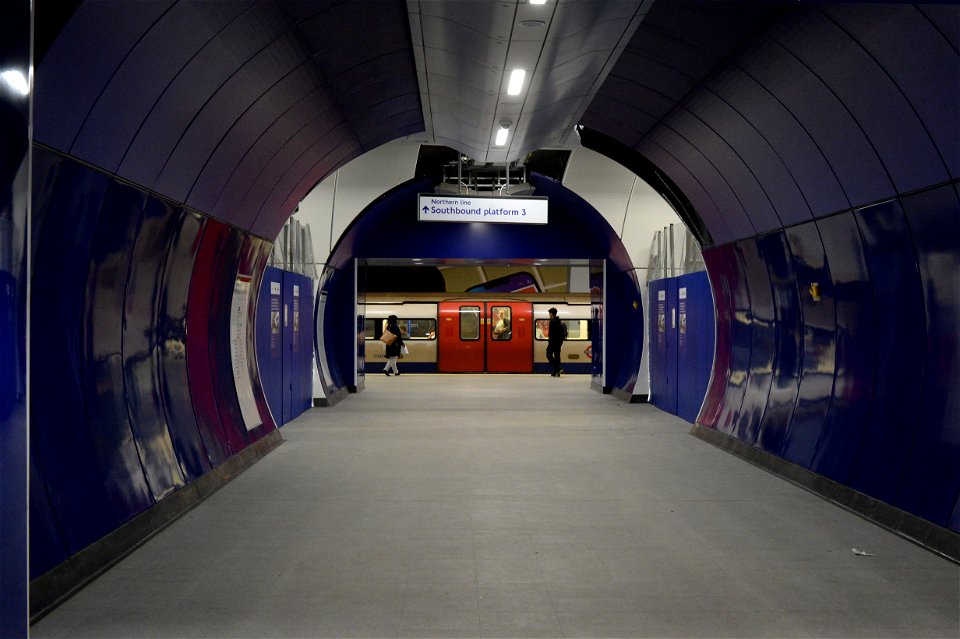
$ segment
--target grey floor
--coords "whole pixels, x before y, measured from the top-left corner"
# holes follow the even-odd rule
[[[687,434],[690,426],[647,405],[625,404],[591,391],[583,376],[402,376],[398,378],[369,377],[366,390],[331,408],[312,410],[283,428],[285,443],[33,627],[33,637],[960,637],[960,568],[867,522]],[[855,547],[874,556],[854,555]]]

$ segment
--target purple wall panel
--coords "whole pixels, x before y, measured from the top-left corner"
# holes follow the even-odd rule
[[[252,145],[275,123],[283,118],[288,111],[315,91],[319,81],[310,63],[305,63],[280,80],[244,112],[224,136],[198,175],[195,183],[187,197],[188,203],[199,210],[209,211],[213,209],[232,173],[241,162]]]
[[[710,91],[700,91],[686,106],[699,117],[731,146],[753,173],[775,210],[776,216],[771,220],[776,226],[766,226],[757,219],[753,219],[754,225],[760,233],[812,219],[810,208],[799,188],[778,154],[755,128],[736,110]]]
[[[651,136],[651,140],[670,150],[681,164],[696,176],[717,206],[734,239],[740,239],[753,236],[756,232],[747,216],[742,203],[716,166],[712,164],[699,148],[669,127],[669,123],[660,127]]]
[[[293,210],[312,188],[328,175],[362,153],[352,136],[348,138],[314,164],[303,174],[292,172],[287,177],[300,179],[295,184],[286,180],[277,184],[269,199],[265,202],[256,222],[251,228],[251,232],[268,238],[277,236],[287,219],[284,211]],[[291,171],[298,170],[308,163],[304,157],[304,161],[291,168]]]
[[[757,239],[760,250],[769,273],[776,317],[776,338],[775,342],[773,378],[760,426],[757,444],[765,450],[779,456],[783,449],[788,427],[791,422],[798,395],[801,367],[801,355],[803,343],[802,322],[799,294],[790,249],[784,234],[780,231]]]
[[[123,60],[101,94],[96,98],[70,151],[73,155],[115,172],[130,143],[169,84],[189,61],[193,54],[252,2],[233,2],[178,2],[153,25],[142,25],[149,29]],[[137,91],[130,91],[129,86],[137,86]]]
[[[917,6],[908,4],[875,4],[870,7],[874,21],[865,21],[855,5],[823,4],[817,8],[854,38],[883,69],[904,95],[918,115],[939,152],[943,162],[954,179],[960,174],[960,142],[957,124],[960,120],[960,63],[955,43],[952,47],[947,35],[927,19],[923,12],[938,8],[924,7],[922,11]],[[955,11],[952,20],[952,30],[955,36],[959,31]],[[912,157],[912,149],[903,158]]]
[[[734,240],[733,234],[726,222],[724,217],[719,211],[716,204],[696,177],[671,154],[659,144],[655,144],[647,137],[638,150],[669,177],[689,200],[692,206],[697,212],[712,236],[714,244],[720,245]]]
[[[818,227],[815,222],[786,229],[785,234],[792,257],[796,283],[799,289],[803,344],[800,384],[795,409],[784,441],[783,458],[804,467],[809,467],[816,451],[832,396],[836,361],[836,320],[833,285]],[[814,284],[818,287],[819,299],[815,299],[811,288]]]
[[[235,74],[260,50],[281,36],[286,28],[279,4],[261,2],[231,22],[217,37],[204,45],[166,88],[133,139],[117,171],[121,175],[149,188],[154,187],[163,167],[196,116],[229,78]]]
[[[248,108],[260,97],[269,91],[279,77],[284,77],[302,65],[309,57],[299,44],[295,36],[288,33],[259,51],[248,61],[225,81],[195,115],[165,163],[155,185],[155,189],[178,201],[185,201],[202,169],[218,145]]]
[[[211,213],[224,219],[237,219],[242,227],[248,228],[255,218],[260,206],[248,209],[249,193],[254,184],[260,180],[263,173],[271,169],[276,156],[283,151],[286,144],[302,135],[306,127],[319,121],[323,126],[332,127],[342,122],[342,118],[337,114],[332,105],[325,101],[321,92],[308,96],[296,104],[251,145],[247,153],[233,171],[223,191]]]
[[[756,442],[773,379],[776,336],[776,316],[768,271],[762,257],[756,240],[746,240],[736,244],[736,250],[744,272],[744,276],[750,299],[751,341],[749,370],[743,399],[740,409],[734,434],[740,440],[752,445]]]
[[[153,505],[155,498],[151,491],[150,481],[156,479],[162,488],[166,479],[163,475],[147,477],[146,473],[157,468],[140,455],[149,455],[130,420],[125,393],[125,374],[122,350],[122,331],[118,329],[118,319],[122,317],[126,300],[126,286],[135,240],[142,220],[146,197],[143,192],[113,181],[107,188],[91,247],[85,290],[83,328],[83,383],[87,418],[105,485],[118,518],[123,522]]]
[[[751,169],[730,145],[712,129],[688,110],[679,108],[671,116],[668,124],[687,140],[695,141],[698,148],[722,176],[724,180],[732,189],[750,222],[751,229],[757,229],[749,235],[766,230],[780,228],[782,224],[773,207],[771,201]]]
[[[143,219],[134,241],[122,316],[122,360],[124,371],[124,392],[132,428],[154,499],[159,501],[186,483],[176,455],[163,404],[159,368],[158,321],[163,271],[171,242],[179,221],[179,212],[166,202],[150,198],[143,210]]]
[[[943,526],[948,525],[960,491],[960,373],[960,200],[953,184],[903,198],[903,207],[914,238],[923,291],[925,318],[925,358],[921,400],[915,408],[919,413],[919,424],[898,499],[906,510]]]
[[[827,85],[790,52],[770,41],[752,53],[751,58],[740,61],[744,68],[787,109],[816,145],[817,151],[809,157],[823,154],[852,204],[871,202],[891,195],[894,191],[888,176],[875,151],[857,122]],[[825,210],[814,209],[817,217],[849,208],[848,203]]]
[[[944,164],[928,133],[903,95],[872,57],[858,45],[851,45],[850,36],[812,7],[803,7],[803,16],[791,21],[789,27],[778,30],[770,36],[787,49],[819,79],[856,122],[851,124],[837,112],[825,116],[840,126],[836,140],[849,155],[835,164],[838,172],[844,173],[857,167],[857,159],[865,170],[873,163],[865,148],[858,148],[857,139],[865,135],[893,181],[895,189],[891,191],[882,176],[856,172],[843,179],[844,184],[851,184],[848,192],[855,203],[868,203],[896,193],[902,193],[941,182],[948,177]],[[858,13],[859,20],[865,25],[878,25],[882,21],[873,13],[866,13],[861,9]],[[811,95],[806,95],[803,102],[822,109],[824,105]],[[853,184],[872,187],[861,195],[853,189]],[[840,159],[836,147],[827,155]],[[953,88],[958,88],[955,75],[952,80]]]
[[[876,311],[864,249],[854,214],[850,212],[822,219],[817,223],[830,268],[836,315],[836,372],[830,409],[824,423],[823,431],[811,469],[836,481],[848,484],[866,431],[875,371],[877,343]]]
[[[250,224],[250,228],[254,228],[258,219],[262,215],[273,216],[279,213],[279,208],[311,167],[320,162],[328,155],[343,151],[337,147],[344,146],[356,148],[356,155],[360,154],[362,150],[353,146],[355,142],[345,123],[333,129],[328,129],[317,121],[299,132],[296,139],[290,140],[251,186],[247,194],[247,205],[251,212],[256,211],[255,216]],[[288,217],[283,214],[283,221]]]
[[[186,353],[186,335],[188,300],[195,258],[199,249],[204,223],[203,218],[196,213],[181,211],[167,255],[158,314],[158,341],[161,346],[159,355],[162,394],[168,426],[180,465],[187,481],[191,481],[211,469],[211,461],[194,412],[189,383]]]
[[[37,70],[35,84],[34,139],[55,148],[66,150],[70,148],[86,116],[126,55],[142,36],[174,3],[170,1],[155,1],[141,3],[137,11],[130,11],[126,2],[86,2],[81,4],[58,36],[57,45],[48,51]],[[110,38],[99,37],[104,25],[109,25]],[[67,95],[70,99],[58,99]]]
[[[856,211],[856,216],[863,240],[870,283],[876,306],[876,376],[873,381],[872,397],[866,430],[869,436],[864,439],[851,482],[853,488],[893,504],[901,481],[906,458],[903,452],[912,448],[917,426],[917,407],[921,402],[921,373],[923,369],[924,331],[923,300],[916,256],[908,227],[899,203],[892,201]]]
[[[834,172],[816,143],[782,102],[743,70],[730,66],[707,84],[710,89],[745,117],[768,142],[781,158],[790,174],[797,183],[815,216],[820,216],[849,208],[850,204]],[[750,50],[745,56],[759,55],[758,51]]]

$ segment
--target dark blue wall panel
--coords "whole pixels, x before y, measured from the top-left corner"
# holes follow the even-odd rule
[[[49,196],[42,235],[37,241],[37,250],[33,257],[31,312],[31,410],[30,428],[33,459],[39,464],[44,484],[31,484],[31,491],[46,491],[67,546],[72,554],[116,528],[120,521],[107,495],[101,468],[94,449],[93,435],[87,426],[82,369],[82,316],[87,270],[94,231],[109,179],[73,163],[64,162]],[[34,569],[45,571],[53,566],[34,565]],[[45,393],[56,393],[56,402],[51,400]],[[34,156],[46,153],[35,149]]]
[[[200,431],[191,396],[186,356],[187,307],[192,273],[203,230],[203,218],[196,213],[181,211],[166,260],[157,324],[157,339],[160,345],[160,362],[161,390],[166,418],[179,463],[187,481],[191,481],[209,470],[212,466],[210,457]]]
[[[750,299],[751,342],[748,378],[735,429],[733,433],[738,439],[752,445],[756,442],[773,379],[776,338],[776,317],[768,271],[761,255],[757,241],[747,240],[736,243],[736,250],[743,268]]]
[[[877,354],[876,328],[876,311],[864,247],[853,212],[822,219],[817,224],[830,268],[836,318],[836,362],[834,386],[830,408],[824,422],[823,431],[811,469],[844,484],[848,484],[865,434],[865,428],[870,412],[870,400]]]
[[[141,222],[146,196],[143,192],[113,181],[107,187],[91,247],[85,286],[83,329],[83,369],[87,419],[106,488],[118,518],[123,522],[155,503],[141,460],[142,444],[133,432],[126,402],[122,350],[122,331],[117,330],[117,319],[123,316],[126,285],[134,243]]]
[[[266,267],[260,287],[257,304],[256,337],[257,360],[260,367],[261,380],[270,410],[277,425],[282,425],[283,377],[283,346],[281,330],[282,316],[281,296],[282,282],[282,271],[274,267]]]
[[[650,403],[671,414],[676,414],[676,349],[669,347],[674,335],[669,329],[668,291],[670,279],[661,279],[648,282],[648,292],[649,308],[647,325],[649,337],[648,344],[649,351]],[[670,364],[671,353],[674,361],[672,368]]]
[[[829,408],[833,390],[836,350],[836,322],[832,281],[819,231],[816,223],[787,228],[785,234],[793,259],[793,265],[799,291],[803,341],[800,384],[795,408],[784,443],[783,458],[809,468],[821,435],[826,414]]]
[[[299,384],[295,373],[294,354],[293,306],[294,301],[293,296],[294,279],[291,274],[284,272],[282,276],[281,297],[281,325],[283,350],[281,386],[283,391],[281,407],[281,418],[283,423],[287,423],[294,418],[293,402],[293,395],[299,392]],[[297,389],[293,388],[296,383]]]
[[[781,454],[797,400],[801,367],[801,354],[803,335],[801,331],[802,318],[796,277],[788,243],[783,232],[776,232],[757,239],[760,250],[768,269],[776,316],[776,335],[774,349],[774,368],[773,378],[760,426],[757,444],[765,450],[776,455]]]
[[[171,242],[179,224],[179,210],[168,203],[150,197],[143,210],[143,218],[134,241],[124,296],[122,344],[122,364],[124,371],[124,383],[121,387],[126,399],[130,423],[153,498],[159,501],[185,484],[184,474],[176,454],[161,394],[158,339],[158,321],[163,273]]]
[[[710,377],[713,360],[715,326],[713,308],[713,301],[706,272],[698,272],[677,277],[678,301],[677,349],[678,353],[677,386],[677,415],[690,423],[695,421],[703,403]]]
[[[893,201],[856,211],[856,218],[862,234],[871,290],[876,307],[876,360],[866,437],[856,461],[851,487],[890,503],[894,503],[902,478],[906,457],[903,452],[912,448],[917,424],[917,408],[920,404],[924,349],[924,323],[923,300],[916,256],[906,219],[898,202]]]
[[[921,401],[914,407],[919,419],[915,440],[909,455],[897,502],[905,509],[942,526],[948,525],[960,492],[960,366],[960,201],[952,185],[904,197],[903,204],[908,224],[913,235],[922,286],[925,317],[925,360],[923,368]]]
[[[733,316],[733,296],[730,283],[730,270],[735,267],[738,260],[733,243],[705,250],[703,255],[713,294],[715,314],[715,351],[710,380],[698,420],[699,423],[709,428],[717,428],[723,407],[722,401],[729,378],[732,347],[731,339]]]
[[[27,320],[26,305],[28,286],[30,167],[30,97],[3,87],[0,91],[0,227],[0,370],[0,541],[0,636],[11,639],[24,639],[28,636],[27,619],[28,482],[27,367]],[[0,66],[5,74],[18,71],[27,77],[32,76],[31,3],[5,3],[0,10]]]

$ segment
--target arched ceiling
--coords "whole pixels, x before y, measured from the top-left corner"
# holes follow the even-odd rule
[[[320,179],[349,160],[389,140],[404,138],[449,145],[483,160],[511,160],[537,148],[577,144],[570,127],[579,123],[643,155],[681,190],[701,220],[706,244],[741,239],[956,178],[960,168],[960,35],[960,8],[954,5],[763,2],[552,0],[537,8],[525,0],[429,2],[425,0],[237,0],[217,2],[157,0],[87,0],[67,18],[62,12],[46,25],[39,10],[37,29],[50,43],[36,69],[34,141],[271,240],[300,200]],[[517,61],[536,66],[518,103],[504,96],[507,71]],[[490,146],[502,119],[512,120],[512,135],[505,149]]]

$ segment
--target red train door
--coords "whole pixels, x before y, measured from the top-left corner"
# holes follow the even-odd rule
[[[532,304],[525,302],[442,301],[438,306],[439,339],[438,350],[438,371],[443,372],[532,372],[533,366],[532,357],[533,337]]]
[[[438,371],[443,372],[483,372],[485,368],[485,338],[483,328],[483,321],[485,314],[485,306],[483,302],[465,301],[452,301],[438,304]]]
[[[486,370],[490,372],[533,372],[533,338],[532,305],[526,302],[488,302],[487,307],[486,323],[487,329],[487,363]]]

